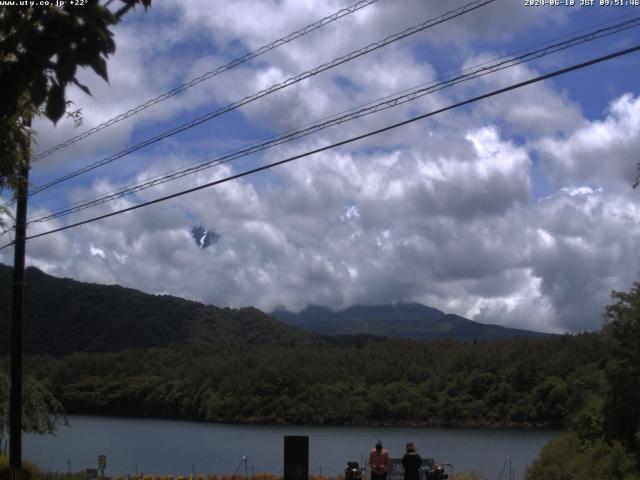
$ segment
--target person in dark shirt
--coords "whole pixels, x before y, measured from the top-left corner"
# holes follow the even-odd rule
[[[415,446],[412,442],[408,442],[406,446],[406,452],[402,459],[402,463],[404,472],[404,480],[419,480],[419,475],[422,464],[422,460],[420,456],[417,452]]]

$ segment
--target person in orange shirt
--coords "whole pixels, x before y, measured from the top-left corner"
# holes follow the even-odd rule
[[[371,470],[371,480],[386,480],[390,463],[388,451],[383,448],[382,442],[378,440],[373,450],[372,448],[369,458],[369,466]]]

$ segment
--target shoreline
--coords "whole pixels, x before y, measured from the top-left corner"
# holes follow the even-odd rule
[[[490,475],[499,472],[507,456],[512,456],[515,469],[522,471],[533,461],[547,442],[562,433],[558,431],[543,432],[535,430],[446,429],[434,428],[423,429],[360,427],[316,427],[300,426],[237,425],[101,416],[73,415],[69,417],[71,428],[59,428],[56,436],[28,435],[24,440],[24,455],[46,471],[67,471],[69,467],[66,459],[71,458],[71,472],[78,468],[93,467],[99,454],[107,455],[107,475],[131,474],[135,472],[177,474],[191,471],[192,464],[196,466],[196,472],[233,474],[244,455],[257,472],[282,473],[283,435],[303,435],[309,437],[309,471],[317,474],[322,466],[323,476],[334,476],[344,471],[346,461],[365,459],[377,439],[382,439],[392,458],[401,458],[408,440],[414,442],[422,457],[435,459],[437,463],[451,463],[459,471],[470,468]]]
[[[204,420],[167,417],[147,417],[90,413],[67,413],[67,418],[74,417],[94,417],[106,419],[129,420],[155,421],[178,422],[205,425],[232,426],[237,427],[261,427],[324,428],[391,428],[422,429],[486,431],[520,431],[551,432],[561,432],[566,430],[560,426],[550,425],[497,424],[475,425],[467,424],[423,423],[384,423],[354,424],[350,423],[336,424],[312,424],[279,422],[281,423],[257,422],[213,422]]]

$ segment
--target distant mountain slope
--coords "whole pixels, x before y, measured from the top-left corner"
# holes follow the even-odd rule
[[[122,287],[92,284],[50,276],[35,268],[28,268],[26,272],[24,347],[26,353],[61,355],[77,351],[94,352],[110,352],[134,348],[144,348],[174,344],[202,343],[209,344],[239,341],[253,344],[307,342],[311,336],[276,320],[255,308],[223,309],[171,296],[157,296]],[[12,268],[0,264],[0,356],[9,351],[9,320],[11,301]]]
[[[285,310],[277,310],[271,313],[275,318],[298,328],[323,335],[337,335],[362,334],[401,338],[410,338],[418,340],[429,340],[452,339],[462,341],[507,339],[519,336],[541,336],[546,335],[541,333],[475,322],[453,314],[446,314],[440,310],[415,303],[369,306],[353,306],[337,312],[324,307],[314,306],[307,307],[299,313],[292,313]]]

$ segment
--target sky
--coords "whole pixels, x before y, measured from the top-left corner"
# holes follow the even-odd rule
[[[117,284],[155,294],[170,294],[223,307],[255,306],[268,312],[282,307],[296,312],[309,304],[341,309],[358,304],[417,302],[485,323],[550,332],[599,330],[612,290],[627,290],[639,279],[640,189],[633,190],[640,153],[640,52],[502,94],[252,175],[124,214],[31,240],[27,244],[27,263],[53,275],[102,284]],[[512,59],[528,48],[562,40],[640,15],[639,7],[562,5],[527,6],[524,0],[498,0],[306,79],[30,197],[29,218],[38,218],[77,202],[307,126],[337,114],[503,57]],[[36,154],[199,76],[354,3],[340,0],[157,0],[147,12],[140,8],[114,29],[117,51],[108,62],[109,84],[89,70],[78,74],[93,96],[74,88],[67,90],[74,108],[82,108],[83,125],[66,118],[55,125],[45,119],[36,120]],[[380,0],[319,29],[205,81],[173,97],[33,163],[30,181],[34,188],[325,63],[466,4],[462,1]],[[150,200],[354,137],[488,92],[640,43],[640,28],[636,27],[441,90],[421,98],[65,217],[28,226],[33,235]],[[190,234],[195,224],[211,231],[213,242],[204,250]],[[13,250],[0,249],[0,263],[13,264]]]

